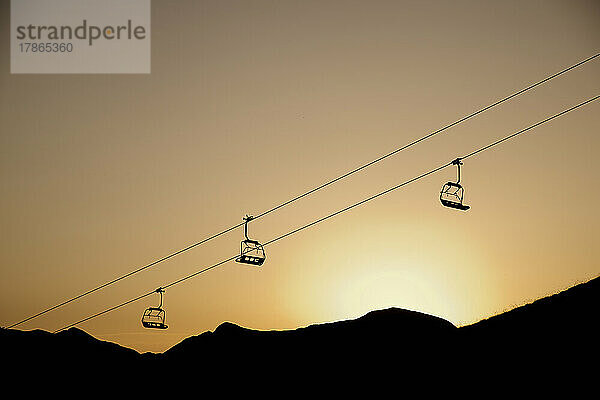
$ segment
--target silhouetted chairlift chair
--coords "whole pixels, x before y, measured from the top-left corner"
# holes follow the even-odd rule
[[[165,323],[166,315],[165,311],[162,307],[163,303],[163,296],[164,290],[161,288],[159,288],[155,291],[160,294],[160,303],[158,307],[150,307],[144,311],[143,315],[141,320],[143,327],[147,328],[158,329],[167,329],[168,327]]]
[[[447,207],[465,211],[471,207],[463,204],[464,192],[464,188],[460,184],[461,175],[460,172],[460,166],[464,163],[458,158],[451,163],[457,166],[458,170],[458,177],[457,182],[447,182],[442,188],[440,194],[440,200],[442,204]]]
[[[235,261],[239,263],[247,264],[257,266],[261,266],[264,262],[266,258],[266,255],[262,244],[255,240],[249,239],[248,234],[248,222],[254,218],[251,216],[247,216],[243,219],[244,221],[244,232],[245,240],[242,241],[240,247],[240,255]]]

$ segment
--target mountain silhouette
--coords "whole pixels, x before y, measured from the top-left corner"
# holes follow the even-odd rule
[[[527,368],[544,368],[550,365],[579,365],[579,361],[595,357],[600,354],[600,325],[598,319],[600,308],[600,276],[588,282],[577,285],[565,291],[555,294],[459,329],[461,346],[475,358],[494,357],[502,359],[516,358],[527,362]]]
[[[215,331],[188,338],[162,354],[164,360],[171,363],[183,363],[200,358],[210,361],[212,365],[226,364],[231,360],[237,360],[236,365],[269,368],[273,365],[283,366],[296,369],[320,363],[331,365],[352,360],[376,360],[383,357],[390,357],[398,352],[402,358],[413,357],[418,353],[429,354],[442,351],[453,338],[457,328],[446,320],[417,312],[394,308],[371,312],[357,319],[314,325],[293,330],[277,331],[259,331],[244,328],[229,322],[221,324]],[[406,347],[401,343],[416,344]]]
[[[481,372],[492,365],[511,365],[522,368],[539,368],[576,363],[583,357],[595,357],[599,352],[600,326],[597,322],[600,303],[600,277],[564,291],[467,326],[458,328],[444,319],[414,311],[392,308],[370,312],[357,319],[318,324],[292,330],[262,331],[245,328],[230,322],[224,322],[215,329],[187,338],[163,353],[140,353],[113,343],[99,340],[75,327],[55,334],[40,330],[28,331],[1,329],[0,334],[4,362],[9,364],[26,363],[30,365],[71,365],[77,368],[89,365],[128,368],[142,366],[180,366],[200,372],[210,369],[227,370],[231,372],[258,371],[284,374],[293,371],[323,371],[342,368],[389,365],[399,372],[434,367],[444,370],[446,374],[460,374],[464,367]]]

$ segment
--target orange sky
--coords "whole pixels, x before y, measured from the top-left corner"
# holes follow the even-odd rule
[[[441,127],[600,51],[600,4],[596,1],[177,1],[152,1],[152,71],[150,75],[10,75],[9,70],[9,1],[0,1],[0,125],[0,168],[2,191],[0,198],[0,324],[8,325],[240,222],[244,214],[257,214]],[[371,310],[394,306],[427,312],[461,326],[598,276],[600,213],[595,205],[598,196],[600,102],[595,102],[468,160],[462,169],[467,203],[473,207],[466,214],[442,207],[437,197],[442,184],[456,176],[449,168],[268,247],[266,264],[260,269],[229,263],[167,290],[164,303],[169,330],[145,331],[139,322],[143,309],[159,301],[152,296],[79,326],[94,336],[143,351],[163,351],[188,336],[210,330],[226,320],[255,329],[284,329],[359,316]],[[600,93],[600,61],[596,60],[520,97],[251,224],[250,235],[264,242],[460,156]],[[237,253],[244,232],[240,229],[18,328],[53,330],[147,292]]]

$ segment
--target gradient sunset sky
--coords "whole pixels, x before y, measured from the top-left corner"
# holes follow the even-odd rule
[[[152,1],[152,62],[150,75],[10,75],[10,1],[2,0],[0,33],[0,325],[7,326],[240,222],[245,214],[257,214],[461,118],[600,51],[600,2],[595,0],[416,1]],[[600,100],[465,161],[462,177],[468,213],[444,208],[438,200],[440,187],[457,175],[451,167],[267,247],[267,262],[259,269],[230,262],[166,291],[167,331],[144,330],[139,321],[145,307],[157,305],[159,297],[149,297],[78,326],[94,336],[142,351],[163,351],[184,339],[229,321],[254,329],[285,329],[357,317],[377,308],[401,307],[442,317],[461,327],[600,275],[599,147]],[[250,236],[264,242],[411,178],[592,97],[600,94],[600,62],[599,58],[517,98],[251,224]],[[17,328],[51,331],[145,293],[236,254],[244,230],[237,230]]]

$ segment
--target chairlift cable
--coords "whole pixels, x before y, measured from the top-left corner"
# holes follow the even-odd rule
[[[404,150],[430,138],[442,132],[505,102],[526,92],[581,65],[598,57],[600,53],[594,55],[573,65],[524,88],[485,107],[463,117],[456,121],[426,135],[397,149],[352,170],[289,200],[262,213],[257,215],[255,219],[266,215],[293,202],[309,195],[332,184],[383,160]]]
[[[375,164],[440,133],[463,122],[547,82],[563,74],[599,57],[600,52],[583,60],[522,89],[487,106],[463,117],[456,121],[426,135],[376,159],[322,184],[308,191],[267,210],[255,216],[254,219],[260,218],[322,189],[328,186]],[[179,250],[169,254],[150,263],[136,269],[126,274],[116,278],[64,301],[13,324],[7,327],[12,328],[36,318],[95,292],[136,274],[185,252],[190,250],[227,233],[243,225],[244,221],[219,232]]]
[[[585,101],[567,109],[559,113],[553,115],[530,126],[505,137],[485,146],[474,151],[460,158],[462,160],[466,159],[497,145],[512,138],[549,121],[594,101],[600,98],[600,94]]]
[[[279,236],[265,243],[263,246],[269,245],[299,232],[368,202],[430,175],[443,169],[449,166],[455,165],[456,159],[428,171],[413,178],[360,201],[328,215]],[[503,138],[476,150],[458,159],[463,160],[476,155],[506,141],[574,110],[599,99],[600,94],[585,101],[549,117]],[[155,293],[157,291],[154,290],[150,292],[88,317],[57,330],[53,332],[56,333],[110,312]],[[162,287],[164,289],[174,286],[235,259],[238,255],[237,254],[210,266],[172,282]]]
[[[352,170],[278,205],[255,216],[254,219],[260,218],[307,196],[379,162],[461,123],[528,91],[582,65],[599,57],[600,52],[583,60],[545,78],[493,103],[479,110],[465,116],[454,122],[424,136],[376,159]],[[231,231],[245,224],[243,222],[233,226],[165,256],[132,271],[53,306],[13,324],[7,327],[12,328],[45,314],[120,281],[194,248]]]
[[[7,327],[9,329],[24,323],[68,304],[79,299],[118,282],[142,271],[178,255],[213,239],[243,225],[243,223],[231,227],[191,245],[177,251],[152,262],[146,265],[94,288],[80,294],[38,313],[22,320]]]
[[[72,324],[55,331],[52,333],[57,333],[61,331],[65,330],[92,319],[110,312],[129,304],[137,301],[156,293],[153,289],[151,292],[141,295],[135,298],[129,300],[105,310],[92,315]]]

